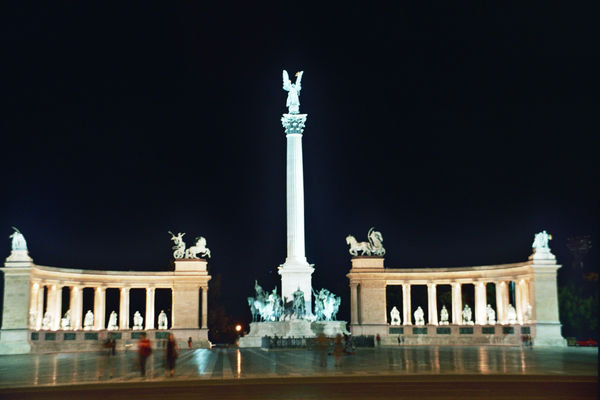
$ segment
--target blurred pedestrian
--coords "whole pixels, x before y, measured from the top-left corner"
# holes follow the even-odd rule
[[[106,339],[103,344],[103,350],[104,360],[99,372],[99,376],[103,378],[105,370],[109,370],[109,378],[113,378],[115,368],[116,346],[116,341],[113,334],[109,333]]]
[[[326,357],[327,349],[329,342],[328,338],[322,333],[321,333],[316,337],[317,350],[319,354],[320,366],[325,368],[326,364]]]
[[[168,340],[166,344],[165,354],[169,371],[170,376],[174,376],[175,364],[176,359],[178,356],[178,351],[176,342],[173,334],[171,332],[168,337]]]
[[[190,348],[194,347],[191,345],[193,344],[192,341],[192,337],[189,337],[187,342],[188,346],[188,348],[192,349]]]
[[[147,337],[145,332],[141,332],[140,337],[138,344],[138,350],[141,376],[145,377],[146,369],[146,360],[150,355],[152,351],[151,344],[150,340]]]
[[[344,345],[342,341],[342,337],[341,334],[337,334],[335,339],[334,346],[333,355],[334,353],[335,365],[336,367],[341,366],[343,358],[344,352]]]
[[[381,338],[379,333],[377,333],[376,338],[376,346],[379,347],[380,347],[381,343]]]

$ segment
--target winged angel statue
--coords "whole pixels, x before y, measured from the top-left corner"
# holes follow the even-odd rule
[[[285,70],[283,70],[283,89],[288,92],[288,95],[286,105],[288,109],[289,114],[299,114],[299,106],[300,104],[299,97],[301,89],[301,82],[303,71],[300,71],[295,74],[296,78],[296,82],[292,83],[289,78],[288,72]]]

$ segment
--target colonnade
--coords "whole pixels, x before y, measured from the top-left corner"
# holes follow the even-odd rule
[[[94,289],[94,305],[92,310],[94,317],[92,330],[101,330],[106,329],[106,290],[113,287],[103,286],[91,286],[83,284],[72,284],[46,283],[42,281],[32,281],[29,312],[29,328],[37,330],[42,329],[43,319],[46,311],[50,317],[50,330],[61,330],[62,308],[62,293],[63,287],[68,287],[70,292],[68,308],[71,312],[70,330],[80,330],[84,328],[83,289],[90,287]],[[156,287],[122,286],[115,288],[119,289],[120,300],[118,313],[118,328],[122,330],[130,329],[130,289],[145,289],[145,304],[144,329],[156,329],[155,316],[155,289],[170,289],[173,297],[173,288],[165,286]],[[201,328],[207,328],[207,295],[208,285],[197,287],[202,291]],[[44,288],[47,289],[46,309],[44,311]],[[167,317],[172,325],[174,321],[172,314]]]
[[[488,321],[486,307],[488,303],[486,287],[488,283],[495,284],[496,302],[496,322],[502,324],[509,324],[508,315],[506,311],[510,303],[509,294],[509,282],[515,282],[515,306],[517,323],[522,324],[530,321],[531,316],[527,311],[533,302],[530,296],[530,279],[521,278],[515,281],[483,280],[468,282],[426,282],[427,292],[427,305],[428,313],[426,321],[430,325],[439,325],[437,297],[437,287],[441,285],[449,285],[451,289],[451,309],[448,310],[451,318],[450,323],[458,325],[463,325],[462,311],[464,306],[462,302],[462,287],[466,284],[474,284],[474,323],[478,325],[486,325]],[[401,319],[403,325],[412,325],[413,317],[413,311],[411,297],[411,287],[417,285],[423,285],[423,283],[414,284],[410,282],[394,284],[400,286],[402,291],[402,304]],[[360,284],[351,282],[351,308],[352,324],[363,324],[361,308],[365,301],[359,297]]]

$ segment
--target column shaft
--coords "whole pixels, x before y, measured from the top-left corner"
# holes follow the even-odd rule
[[[38,295],[40,288],[40,284],[37,282],[30,282],[29,308],[28,321],[27,325],[29,329],[36,329],[37,319],[38,314],[39,316],[40,311],[38,308]]]
[[[461,283],[456,282],[452,284],[452,323],[458,325],[462,325],[462,302]]]
[[[146,326],[146,330],[155,328],[154,318],[155,316],[155,288],[146,288],[146,314],[145,318]]]
[[[78,286],[72,286],[70,292],[71,292],[70,297],[71,323],[71,328],[74,330],[80,330],[82,327],[82,317],[83,297],[82,288]]]
[[[106,287],[97,287],[94,293],[94,326],[96,330],[102,330],[106,328],[105,321],[105,307]]]
[[[206,286],[202,288],[202,318],[201,325],[202,329],[206,329],[208,328],[207,321],[208,323],[207,317],[208,303],[207,305],[208,299],[207,293],[208,291],[208,286]]]
[[[124,288],[120,288],[120,296],[119,319],[119,329],[129,329],[129,312],[130,300],[129,296],[130,288],[126,287],[122,287]]]
[[[402,285],[403,299],[403,325],[412,325],[411,306],[411,286],[408,282]]]
[[[431,325],[438,325],[437,298],[437,292],[435,283],[427,284],[428,292],[428,323]]]
[[[60,322],[62,315],[61,316],[62,302],[62,287],[57,285],[52,285],[51,290],[52,294],[51,299],[52,297],[52,303],[49,302],[51,317],[51,329],[56,330],[60,329]]]
[[[287,257],[289,261],[296,260],[306,263],[305,250],[304,225],[304,205],[303,182],[302,138],[302,134],[286,134],[287,148],[286,184],[287,202]]]
[[[41,329],[43,317],[44,311],[45,313],[44,306],[44,285],[42,284],[41,283],[38,292],[36,302],[37,300],[37,310],[39,310],[38,315],[37,313],[36,320],[35,329],[38,329],[37,330]]]
[[[523,312],[522,303],[523,299],[522,292],[522,281],[520,280],[516,280],[515,283],[515,305],[517,317],[517,323],[522,324],[523,322]]]
[[[504,283],[505,282],[497,282],[499,281],[495,282],[496,302],[496,313],[497,323],[503,324],[504,320],[504,316],[505,310],[503,303],[503,298],[502,294]]]
[[[353,325],[357,325],[358,323],[358,299],[357,286],[359,286],[355,283],[351,283],[350,287],[351,289],[351,324]]]
[[[486,305],[487,303],[485,282],[475,282],[475,323],[479,325],[485,325],[487,321],[486,314]]]

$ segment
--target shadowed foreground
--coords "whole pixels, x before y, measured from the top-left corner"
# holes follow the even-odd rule
[[[274,379],[203,381],[187,381],[177,380],[164,382],[130,383],[60,387],[53,387],[1,390],[0,397],[8,399],[100,399],[104,400],[124,398],[147,399],[175,398],[180,400],[201,398],[220,399],[261,399],[265,400],[298,399],[449,399],[571,399],[597,399],[597,377],[551,376],[460,376],[444,375],[440,376],[373,377],[282,378]]]

